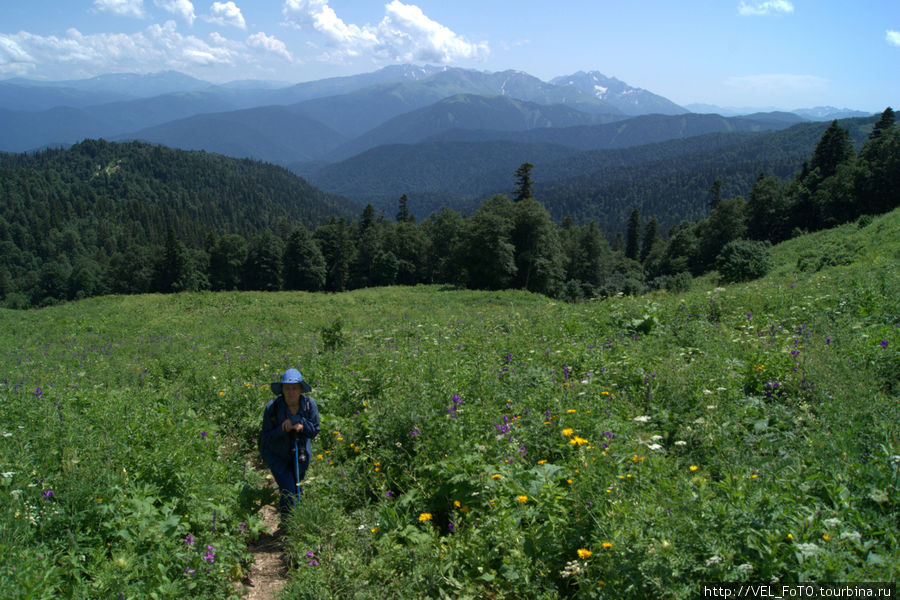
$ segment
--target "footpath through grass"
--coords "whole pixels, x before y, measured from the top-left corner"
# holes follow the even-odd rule
[[[774,272],[763,280],[719,289],[711,279],[699,280],[692,291],[569,305],[521,292],[483,293],[425,287],[364,290],[338,295],[235,293],[99,298],[34,312],[0,311],[0,584],[17,598],[225,598],[239,594],[232,585],[247,569],[246,543],[260,525],[253,515],[271,496],[248,465],[270,382],[287,366],[298,366],[315,385],[323,421],[300,508],[290,522],[286,546],[294,565],[285,598],[688,598],[709,581],[895,581],[900,569],[900,438],[900,269],[900,212],[791,241],[773,249]]]

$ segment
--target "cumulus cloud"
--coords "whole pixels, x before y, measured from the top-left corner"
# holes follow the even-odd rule
[[[132,34],[83,34],[76,29],[69,29],[64,36],[41,36],[25,32],[10,35],[0,34],[0,74],[24,75],[38,70],[48,77],[66,78],[88,76],[106,72],[154,72],[164,69],[187,71],[204,66],[230,66],[241,60],[243,45],[214,37],[208,42],[193,36],[186,36],[177,32],[174,20],[163,24],[153,24],[143,31]]]
[[[337,51],[332,57],[341,58],[367,54],[384,59],[409,61],[414,60],[448,63],[457,59],[485,56],[490,51],[486,42],[472,43],[445,26],[427,17],[418,6],[405,4],[397,0],[385,5],[385,16],[378,25],[359,25],[345,23],[328,4],[328,0],[284,0],[283,13],[286,22],[302,29],[310,27],[325,37],[329,46]]]
[[[192,26],[196,17],[194,11],[193,3],[189,0],[153,0],[156,6],[165,10],[172,14],[181,18]]]
[[[772,0],[748,2],[742,0],[738,7],[738,11],[741,16],[763,16],[775,13],[791,13],[795,10],[793,4],[787,0]]]
[[[273,36],[268,36],[263,32],[259,32],[248,37],[247,42],[248,47],[260,49],[266,52],[280,56],[291,62],[294,60],[284,43]]]
[[[145,14],[143,6],[143,0],[94,0],[93,6],[95,10],[102,12],[108,12],[123,17],[144,18]]]
[[[240,9],[232,0],[225,2],[214,1],[210,9],[210,16],[206,19],[212,22],[224,26],[231,26],[246,30],[246,24],[244,18]]]
[[[900,31],[892,30],[887,30],[886,35],[886,41],[890,44],[896,46],[900,46]]]

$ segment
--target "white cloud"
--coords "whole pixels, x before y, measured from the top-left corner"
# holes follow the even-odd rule
[[[793,4],[787,0],[771,0],[748,2],[742,0],[738,7],[738,11],[741,16],[763,16],[775,13],[791,13],[795,10]]]
[[[107,12],[123,17],[144,18],[145,14],[143,6],[143,0],[94,0],[93,5],[96,11]]]
[[[282,57],[291,62],[294,60],[284,43],[273,36],[268,36],[263,32],[259,32],[248,37],[247,42],[247,46],[253,48],[261,49],[265,51]]]
[[[210,15],[206,20],[224,26],[231,26],[246,30],[246,24],[240,9],[232,0],[225,2],[214,1],[210,8]]]
[[[167,21],[164,25],[154,24],[143,31],[132,34],[83,34],[76,29],[69,29],[64,36],[41,36],[25,32],[10,35],[0,34],[0,74],[24,75],[35,71],[49,79],[66,79],[112,72],[155,72],[168,69],[186,71],[205,66],[232,66],[245,57],[246,46],[220,38],[211,37],[210,42],[177,33],[175,21]]]
[[[193,4],[190,0],[153,0],[156,6],[163,9],[176,16],[180,17],[190,25],[192,25],[196,17]]]
[[[329,45],[337,50],[329,57],[337,59],[358,56],[365,53],[388,60],[418,60],[447,63],[461,58],[477,58],[488,53],[489,49],[487,43],[471,43],[448,28],[427,17],[418,6],[405,4],[397,0],[385,5],[385,16],[378,25],[358,25],[345,23],[328,4],[328,0],[285,0],[282,12],[286,22],[300,28],[311,27],[325,37]]]
[[[900,46],[900,31],[892,30],[887,30],[886,35],[886,41],[890,44],[896,46]]]

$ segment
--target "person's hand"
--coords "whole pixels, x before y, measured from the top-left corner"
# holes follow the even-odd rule
[[[299,432],[303,432],[303,427],[302,423],[293,424],[290,419],[285,419],[282,424],[283,431],[288,432],[292,431]]]

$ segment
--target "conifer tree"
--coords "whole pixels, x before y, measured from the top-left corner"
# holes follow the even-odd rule
[[[640,239],[641,219],[639,209],[634,209],[629,218],[627,225],[625,247],[625,257],[633,260],[637,260],[639,256],[640,246]]]
[[[532,192],[531,188],[533,184],[530,174],[533,167],[532,163],[525,162],[515,171],[516,183],[516,188],[513,200],[516,202],[532,197]]]

